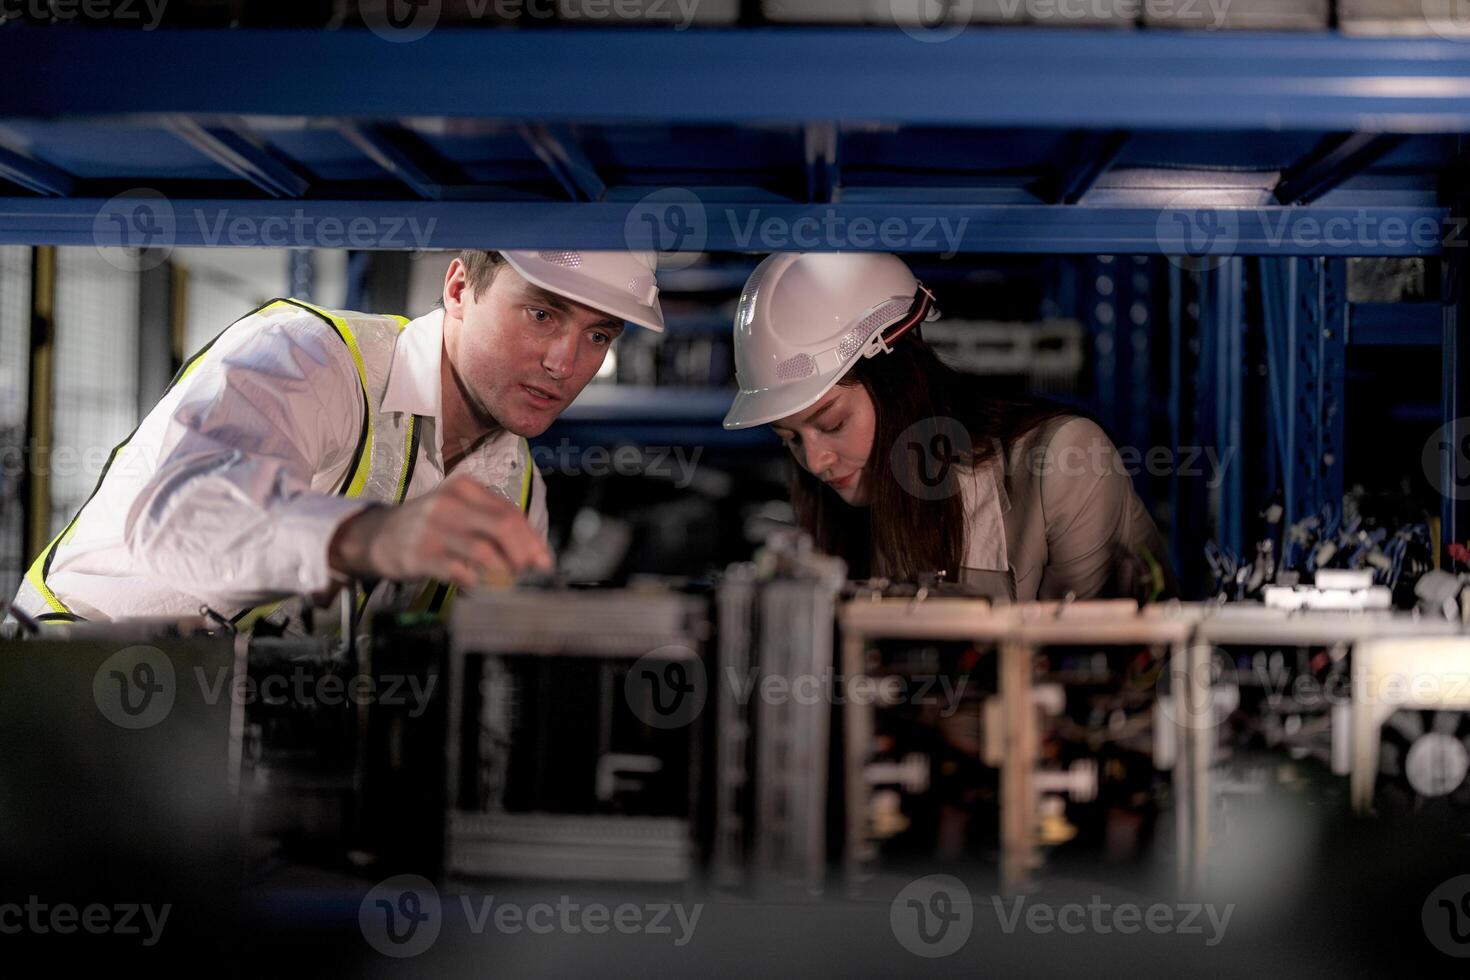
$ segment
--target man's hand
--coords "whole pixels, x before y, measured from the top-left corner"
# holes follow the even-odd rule
[[[383,578],[400,581],[432,578],[469,589],[489,578],[513,576],[525,570],[552,571],[550,551],[517,506],[463,474],[454,474],[429,493],[396,507],[374,506],[344,521],[333,537],[328,554],[330,567],[354,578]]]

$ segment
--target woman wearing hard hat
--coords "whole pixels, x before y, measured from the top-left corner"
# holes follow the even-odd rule
[[[989,398],[983,381],[945,366],[920,336],[919,324],[938,318],[933,298],[898,257],[886,254],[782,253],[764,259],[744,285],[733,334],[739,393],[723,424],[730,430],[770,424],[794,456],[793,502],[799,522],[822,550],[845,558],[854,577],[877,576],[909,581],[937,572],[998,597],[1020,600],[1110,597],[1160,598],[1178,592],[1161,534],[1134,491],[1114,446],[1096,423],[1058,407]]]

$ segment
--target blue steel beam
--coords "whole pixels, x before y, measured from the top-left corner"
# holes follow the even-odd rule
[[[415,154],[403,145],[403,141],[395,127],[343,120],[338,122],[338,128],[345,138],[386,171],[414,191],[420,198],[437,201],[443,194],[442,186],[415,158]]]
[[[1284,205],[1310,204],[1364,170],[1402,143],[1402,136],[1360,132],[1330,136],[1311,156],[1288,171],[1273,190],[1273,200]]]
[[[1153,424],[1157,418],[1152,412],[1154,388],[1153,365],[1155,328],[1156,274],[1159,264],[1158,260],[1137,256],[1124,258],[1126,275],[1121,277],[1125,301],[1119,303],[1120,339],[1127,339],[1121,353],[1129,359],[1130,388],[1120,394],[1131,401],[1128,437],[1141,454],[1152,444]],[[1154,489],[1145,472],[1134,482],[1144,484],[1139,488],[1146,502],[1154,502]]]
[[[1441,560],[1452,569],[1446,549],[1450,543],[1470,543],[1470,462],[1470,400],[1467,396],[1466,378],[1470,371],[1470,260],[1465,249],[1446,250],[1441,265],[1442,329],[1441,364],[1441,427],[1431,436],[1432,444],[1425,446],[1426,470],[1433,470],[1433,453],[1438,453],[1438,472],[1426,474],[1441,500]],[[1465,179],[1470,158],[1470,141],[1463,136],[1457,138],[1455,164],[1445,173],[1441,189],[1441,200],[1451,205],[1455,214],[1464,215],[1470,207],[1470,182]]]
[[[75,182],[70,175],[51,165],[22,154],[0,146],[0,177],[41,195],[64,197],[72,194]]]
[[[1184,339],[1186,331],[1185,321],[1189,309],[1184,296],[1186,280],[1183,268],[1175,262],[1168,267],[1168,340],[1169,374],[1166,411],[1167,445],[1176,449],[1183,445],[1185,388]],[[1198,552],[1185,556],[1182,546],[1187,537],[1183,525],[1188,512],[1181,490],[1180,467],[1171,466],[1168,477],[1168,491],[1164,499],[1172,503],[1167,527],[1173,565],[1187,589],[1198,584],[1196,577],[1200,563]],[[1203,507],[1193,512],[1202,515]]]
[[[1470,297],[1466,294],[1470,281],[1470,263],[1462,251],[1446,257],[1443,266],[1441,428],[1436,432],[1439,472],[1435,487],[1441,498],[1441,540],[1443,545],[1470,542],[1470,401],[1467,397],[1466,378],[1470,368]]]
[[[1244,292],[1243,262],[1232,257],[1215,269],[1203,273],[1200,300],[1200,361],[1197,379],[1202,416],[1200,434],[1225,462],[1218,484],[1210,493],[1216,539],[1221,547],[1242,556],[1244,547],[1245,492],[1244,487],[1242,376],[1243,372]]]
[[[309,187],[309,182],[294,172],[246,132],[237,127],[216,123],[205,126],[189,118],[175,118],[168,121],[167,128],[182,140],[210,159],[274,197],[300,198]]]
[[[345,308],[351,310],[366,310],[372,264],[372,251],[353,250],[348,252],[347,263]]]
[[[840,183],[838,155],[839,138],[837,125],[833,123],[812,123],[803,128],[804,160],[807,178],[807,201],[814,203],[829,203],[837,199]]]
[[[313,253],[305,249],[293,249],[287,252],[287,270],[290,296],[309,302],[314,302],[316,291],[316,271]]]
[[[1120,422],[1124,417],[1124,405],[1119,401],[1117,388],[1121,386],[1118,367],[1118,258],[1112,255],[1100,255],[1084,261],[1079,303],[1080,318],[1086,327],[1092,350],[1093,400],[1098,418],[1116,441],[1126,444],[1126,440],[1119,433]]]
[[[1154,443],[1152,429],[1156,417],[1151,413],[1149,400],[1153,387],[1151,344],[1154,314],[1154,273],[1156,260],[1141,256],[1100,255],[1082,260],[1076,313],[1086,328],[1091,344],[1092,412],[1121,450],[1142,460]],[[1147,504],[1154,500],[1153,486],[1141,468],[1134,473],[1136,488]]]
[[[1325,505],[1340,511],[1344,492],[1345,402],[1348,304],[1346,262],[1330,259],[1286,259],[1260,263],[1273,431],[1286,509],[1285,522],[1292,523],[1320,512]]]
[[[593,164],[566,128],[527,123],[519,127],[523,138],[573,201],[602,201],[608,190]]]
[[[55,117],[69,114],[194,113],[348,117],[449,116],[568,122],[592,118],[608,121],[718,122],[825,119],[968,126],[1033,126],[1081,129],[1276,129],[1321,132],[1462,132],[1470,129],[1470,45],[1442,39],[1358,38],[1335,33],[1147,32],[1030,29],[966,31],[942,44],[923,44],[901,31],[838,28],[651,31],[559,29],[505,32],[441,27],[410,43],[391,43],[367,30],[71,31],[17,27],[0,32],[0,59],[11,78],[47,79],[47,83],[0,88],[0,116]],[[269,71],[226,71],[228,65],[269,65]],[[180,78],[208,78],[209,85],[179,85]]]
[[[1296,301],[1301,270],[1296,259],[1264,258],[1257,265],[1261,287],[1263,330],[1267,360],[1268,416],[1269,421],[1268,440],[1275,452],[1274,471],[1285,502],[1284,522],[1289,525],[1317,511],[1321,504],[1311,494],[1297,495],[1298,469],[1295,464],[1298,414],[1295,410],[1296,403],[1298,359],[1297,355],[1300,306]]]
[[[967,205],[700,203],[689,199],[592,203],[380,201],[159,200],[150,205],[169,244],[298,247],[401,248],[671,248],[649,238],[647,212],[658,211],[658,226],[682,229],[681,243],[673,250],[770,251],[890,251],[910,253],[1165,254],[1221,257],[1253,255],[1426,256],[1443,254],[1446,241],[1464,246],[1464,233],[1442,208],[1300,208],[1188,209]],[[92,245],[96,220],[120,205],[101,199],[0,198],[0,244]]]
[[[1073,138],[1067,151],[1071,159],[1063,161],[1059,173],[1039,180],[1032,186],[1032,192],[1042,201],[1053,204],[1075,204],[1081,202],[1088,192],[1112,166],[1128,144],[1132,134],[1124,132],[1108,133],[1083,133]]]
[[[1317,455],[1306,464],[1316,470],[1318,492],[1323,500],[1340,507],[1346,490],[1345,463],[1346,439],[1347,333],[1348,287],[1347,262],[1340,258],[1309,259],[1317,274],[1317,303],[1320,329],[1315,340],[1317,379],[1316,425],[1313,448]]]

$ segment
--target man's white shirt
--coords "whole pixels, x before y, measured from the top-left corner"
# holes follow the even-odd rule
[[[327,548],[340,523],[370,503],[334,495],[356,457],[362,421],[362,387],[349,351],[335,331],[317,316],[305,314],[266,320],[257,329],[226,332],[186,378],[156,405],[115,460],[101,489],[85,508],[71,538],[59,548],[46,578],[50,589],[76,614],[87,619],[197,614],[201,603],[224,612],[293,594],[322,593],[340,582],[327,565]],[[443,309],[410,321],[396,340],[382,410],[419,414],[423,426],[406,500],[426,494],[444,480],[441,373]],[[516,435],[503,430],[474,448],[458,465],[488,485],[498,485],[527,462]],[[544,539],[548,526],[544,484],[535,467],[528,520]]]

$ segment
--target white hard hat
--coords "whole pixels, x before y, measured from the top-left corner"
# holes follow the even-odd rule
[[[897,332],[885,338],[885,330],[899,323],[938,319],[930,295],[898,256],[880,253],[776,253],[765,259],[748,278],[740,299],[734,326],[734,356],[739,392],[723,423],[726,429],[741,429],[769,423],[805,409],[820,400],[860,358],[887,351]]]
[[[656,279],[656,252],[650,251],[509,250],[500,252],[514,269],[530,282],[559,295],[657,332],[664,332],[664,322],[658,298],[659,290]]]

